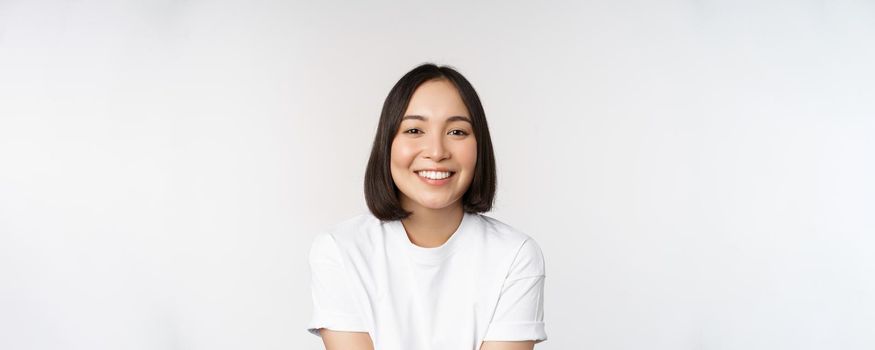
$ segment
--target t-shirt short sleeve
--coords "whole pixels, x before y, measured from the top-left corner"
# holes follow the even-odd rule
[[[538,343],[548,339],[545,331],[543,302],[544,298],[545,266],[544,258],[540,247],[533,239],[529,238],[521,246],[512,264],[501,291],[494,315],[483,341],[520,341],[533,340]]]
[[[345,269],[342,257],[333,236],[327,233],[321,233],[314,238],[308,257],[311,275],[311,291],[313,307],[313,312],[307,330],[314,335],[321,336],[318,329],[323,328],[339,331],[348,331],[367,332],[367,328],[353,294],[350,276]]]

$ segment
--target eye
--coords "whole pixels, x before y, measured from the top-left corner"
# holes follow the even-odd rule
[[[411,128],[406,130],[405,129],[404,133],[415,134],[421,133],[421,130],[417,128]]]
[[[466,131],[458,129],[456,129],[449,132],[452,134],[458,136],[467,136],[468,134]],[[458,133],[455,133],[456,132]]]

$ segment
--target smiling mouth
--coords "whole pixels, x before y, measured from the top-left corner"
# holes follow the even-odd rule
[[[420,171],[414,172],[419,176],[426,179],[433,180],[443,180],[448,178],[455,174],[455,172],[449,171],[429,171]]]

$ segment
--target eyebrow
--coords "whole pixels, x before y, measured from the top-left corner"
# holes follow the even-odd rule
[[[448,118],[447,117],[447,122],[459,121],[463,121],[472,124],[471,120],[467,117],[463,116],[452,116]],[[411,119],[415,119],[425,121],[429,120],[427,119],[429,118],[423,116],[417,115],[407,115],[402,118],[402,122],[404,120]]]

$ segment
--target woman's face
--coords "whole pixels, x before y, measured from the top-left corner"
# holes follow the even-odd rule
[[[414,212],[418,209],[440,209],[455,205],[462,205],[459,200],[470,186],[476,162],[477,146],[469,113],[456,88],[450,81],[443,79],[426,81],[414,91],[391,147],[391,172],[393,180],[400,191],[399,197],[403,209]]]

